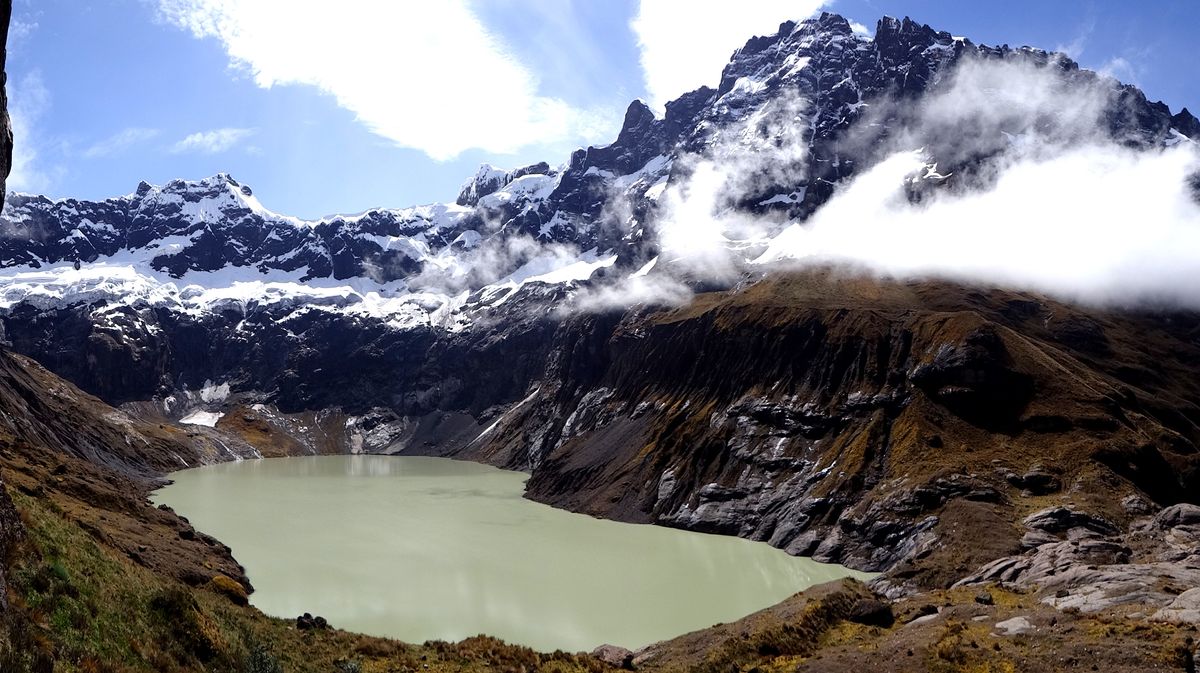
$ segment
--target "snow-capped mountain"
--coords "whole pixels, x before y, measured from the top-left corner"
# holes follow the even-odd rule
[[[661,245],[658,221],[665,193],[687,183],[699,161],[737,163],[741,188],[730,193],[728,208],[761,216],[778,225],[802,221],[824,205],[842,184],[883,159],[931,95],[951,87],[958,65],[980,63],[1028,65],[1054,82],[1050,95],[1084,92],[1104,104],[1099,133],[1124,145],[1143,148],[1168,146],[1200,135],[1200,122],[1185,110],[1175,114],[1130,85],[1079,68],[1070,58],[1036,49],[982,46],[906,19],[883,18],[872,37],[856,33],[840,15],[824,14],[811,20],[784,23],[776,34],[752,39],[732,56],[715,88],[702,87],[668,103],[661,118],[639,100],[630,105],[614,143],[577,150],[559,167],[544,162],[508,171],[485,165],[465,183],[455,202],[306,220],[273,213],[250,188],[227,175],[155,186],[142,183],[130,194],[97,202],[14,194],[5,205],[0,238],[0,305],[7,334],[15,345],[91,389],[118,399],[139,399],[210,380],[243,379],[247,390],[277,390],[287,365],[275,357],[250,365],[264,342],[282,355],[306,349],[314,324],[337,325],[383,344],[391,333],[430,329],[452,334],[477,326],[481,335],[501,324],[543,318],[588,281],[671,272],[671,259],[655,264]],[[918,138],[931,164],[911,182],[912,199],[926,189],[949,188],[986,163],[991,148],[1021,141],[1020,134],[1052,133],[1068,138],[1097,131],[1062,104],[1063,114],[1025,128],[936,127]],[[71,359],[56,357],[68,343],[101,361],[132,370],[123,379],[69,371]],[[202,332],[205,349],[219,351],[224,357],[201,363],[182,352]],[[766,242],[734,241],[750,260]],[[959,145],[965,134],[973,138],[969,150]]]

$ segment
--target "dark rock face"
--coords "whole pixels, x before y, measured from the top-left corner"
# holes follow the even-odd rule
[[[993,329],[985,328],[970,333],[959,343],[946,343],[941,346],[931,361],[916,368],[910,376],[911,381],[934,399],[952,409],[959,415],[987,429],[1000,430],[1016,421],[1026,406],[1033,392],[1033,381],[1012,369],[1011,362],[1000,337]]]
[[[7,315],[8,337],[16,351],[34,353],[46,366],[113,404],[168,396],[176,391],[201,389],[207,382],[229,382],[236,391],[274,401],[287,411],[339,406],[356,412],[383,405],[405,414],[421,414],[436,410],[479,410],[520,399],[541,366],[557,324],[536,313],[517,312],[501,331],[491,328],[453,333],[434,328],[395,330],[380,322],[316,310],[294,315],[295,306],[250,306],[232,306],[218,314],[193,316],[159,308],[108,310],[103,324],[92,319],[94,307],[78,306],[42,311],[30,306],[19,307]],[[544,301],[543,288],[533,287],[508,300],[514,307]]]
[[[1119,530],[1111,523],[1100,518],[1081,512],[1062,507],[1056,507],[1034,513],[1025,519],[1024,523],[1028,528],[1052,534],[1065,534],[1075,531],[1085,531],[1090,534],[1097,535],[1115,535]]]
[[[1061,490],[1062,485],[1058,476],[1036,467],[1021,475],[1011,474],[1006,477],[1009,483],[1028,492],[1032,495],[1046,495]]]
[[[1056,320],[1080,320],[1079,310],[1037,299],[1035,310],[1011,314],[1013,295],[972,293],[935,284],[897,288],[806,277],[761,282],[748,290],[706,298],[700,307],[638,316],[576,318],[561,325],[531,397],[503,417],[485,445],[473,447],[467,454],[532,471],[527,494],[535,499],[588,513],[763,540],[789,551],[865,569],[891,569],[900,580],[931,584],[953,581],[990,559],[1051,540],[1072,530],[1112,535],[1125,511],[1113,491],[1136,492],[1128,464],[1111,473],[1089,456],[1098,446],[1150,452],[1131,465],[1196,461],[1196,422],[1121,406],[1119,361],[1140,360],[1133,352],[1093,362],[1056,337]],[[1048,510],[1027,522],[1027,542],[1011,526],[1020,499],[1067,489],[1098,494],[1086,509]],[[1106,338],[1122,341],[1139,330],[1137,317],[1102,316]],[[1183,500],[1198,483],[1181,467],[1178,485],[1161,490]],[[1188,339],[1188,329],[1143,341]],[[1187,371],[1186,361],[1163,362],[1171,371]],[[938,556],[944,548],[966,555],[953,560]],[[1162,388],[1143,399],[1177,395]],[[1141,433],[1163,438],[1146,447]]]
[[[1171,118],[1172,126],[1185,135],[1193,139],[1200,139],[1200,119],[1198,119],[1185,107],[1178,113]]]
[[[1154,520],[1155,524],[1165,530],[1173,529],[1177,527],[1192,526],[1200,526],[1200,506],[1188,503],[1179,503],[1166,508],[1157,514]]]

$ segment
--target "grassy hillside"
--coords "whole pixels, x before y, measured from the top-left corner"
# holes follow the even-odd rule
[[[190,671],[264,673],[446,671],[600,671],[604,666],[590,657],[560,653],[544,654],[482,636],[457,643],[431,642],[416,646],[334,630],[296,630],[294,621],[270,618],[244,603],[245,595],[237,583],[220,576],[202,588],[193,588],[139,566],[98,542],[51,501],[16,492],[13,499],[27,534],[11,565],[9,631],[6,641],[0,641],[0,671],[18,673],[45,671],[95,673]]]

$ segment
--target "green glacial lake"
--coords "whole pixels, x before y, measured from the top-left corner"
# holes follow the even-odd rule
[[[811,585],[855,573],[844,568],[790,556],[767,545],[735,538],[601,520],[552,508],[521,498],[527,475],[467,462],[421,457],[335,456],[244,461],[186,470],[171,475],[175,482],[154,494],[154,502],[168,504],[202,530],[229,544],[256,589],[250,601],[269,615],[291,617],[308,612],[326,617],[335,627],[414,642],[436,639],[456,640],[483,633],[543,650],[588,650],[606,642],[632,648],[737,618],[775,603]]]

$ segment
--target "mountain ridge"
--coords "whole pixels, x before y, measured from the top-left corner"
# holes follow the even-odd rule
[[[815,19],[785,22],[775,35],[754,37],[734,53],[715,90],[704,86],[670,101],[661,120],[641,101],[632,101],[614,142],[577,150],[558,168],[543,162],[511,170],[484,166],[465,182],[456,201],[398,208],[373,208],[355,216],[336,215],[304,221],[263,209],[250,189],[223,173],[197,181],[174,180],[159,188],[142,182],[132,194],[94,202],[13,194],[0,244],[0,264],[6,267],[93,261],[167,237],[195,234],[203,224],[220,225],[173,254],[157,257],[152,265],[174,277],[229,266],[256,266],[260,272],[304,270],[301,279],[369,277],[385,282],[416,275],[429,261],[419,251],[396,249],[369,237],[408,239],[423,235],[432,251],[452,247],[468,231],[468,238],[491,235],[484,221],[497,221],[502,232],[516,231],[541,241],[618,250],[642,240],[652,243],[654,200],[645,193],[661,181],[678,181],[682,172],[672,168],[683,152],[702,153],[720,130],[790,86],[812,99],[812,130],[801,184],[769,185],[742,201],[757,204],[775,193],[805,193],[802,201],[772,208],[802,219],[828,199],[835,184],[855,174],[856,165],[873,158],[848,156],[843,136],[865,113],[866,101],[894,95],[902,98],[920,95],[964,57],[1024,61],[1058,68],[1064,75],[1093,82],[1099,77],[1063,55],[1032,48],[988,47],[911,20],[883,17],[871,39],[855,34],[846,18],[825,12]],[[1150,102],[1138,88],[1113,81],[1113,112],[1106,120],[1111,133],[1126,142],[1148,147],[1170,141],[1172,128],[1187,136],[1200,136],[1200,122],[1185,108],[1174,114],[1162,102]],[[632,216],[622,223],[605,216],[604,204],[614,196],[629,200]],[[306,222],[312,231],[298,234],[280,224]],[[198,215],[186,206],[211,201]],[[667,159],[648,171],[648,163],[661,155]],[[256,230],[269,231],[282,240],[275,242]],[[421,215],[427,209],[440,209],[440,215]],[[627,177],[646,170],[645,178]],[[522,187],[505,192],[516,181]]]

